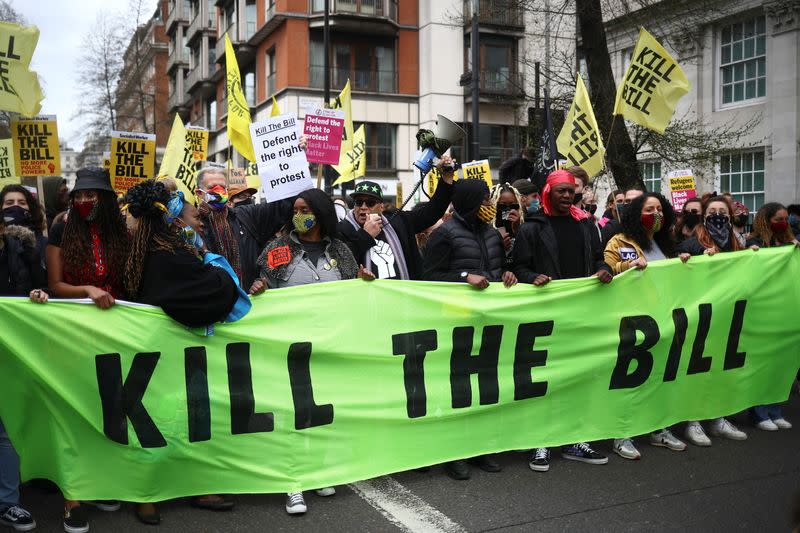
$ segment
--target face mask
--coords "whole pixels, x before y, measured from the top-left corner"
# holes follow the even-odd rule
[[[691,230],[699,224],[701,220],[701,215],[698,213],[686,212],[683,216],[684,225]]]
[[[497,210],[495,206],[489,206],[481,205],[477,213],[477,217],[481,222],[488,223],[494,219],[495,219]]]
[[[748,222],[749,217],[747,215],[741,214],[743,215],[738,215],[734,217],[733,222],[735,226],[740,227],[744,227]]]
[[[88,221],[92,221],[96,218],[98,209],[98,202],[95,200],[90,200],[86,201],[76,201],[72,203],[74,207],[80,217],[85,219]]]
[[[541,205],[539,199],[534,199],[533,201],[532,199],[530,206],[528,210],[529,213],[533,213],[539,210]]]
[[[583,193],[575,193],[573,201],[573,205],[577,205],[582,201],[583,197]]]
[[[796,227],[800,226],[800,218],[798,218],[798,216],[794,214],[790,214],[788,218],[788,222],[791,227]]]
[[[730,219],[728,215],[722,214],[713,214],[706,217],[705,226],[713,240],[722,248],[726,248],[729,242],[730,236]]]
[[[652,212],[654,213],[641,214],[641,221],[644,228],[648,231],[658,232],[662,226],[664,217],[662,213],[658,212]]]
[[[252,198],[248,198],[250,199],[240,201],[235,203],[235,207],[243,206],[248,205],[254,205],[254,199]]]
[[[9,225],[26,226],[30,218],[30,212],[20,206],[15,205],[3,209],[2,214],[5,224]]]
[[[628,208],[628,204],[619,203],[617,205],[616,203],[618,216],[621,222],[622,218],[623,219],[626,213]]]
[[[779,222],[774,222],[770,224],[771,231],[775,234],[781,234],[785,232],[789,227],[788,221],[784,220]]]
[[[226,204],[228,200],[228,191],[224,186],[216,185],[205,192],[204,190],[202,200],[209,205],[213,209],[218,210],[223,208]]]
[[[295,230],[300,234],[304,234],[308,232],[312,228],[313,228],[316,222],[315,215],[310,213],[306,214],[298,213],[293,216],[292,220]]]
[[[188,244],[194,247],[199,250],[203,248],[204,243],[198,231],[197,233],[192,226],[185,226],[178,230],[178,235]]]
[[[717,229],[723,229],[729,227],[730,223],[730,219],[728,215],[722,214],[712,214],[706,217],[706,227],[711,226]]]
[[[595,204],[590,204],[586,206],[584,210],[589,213],[593,215],[596,213],[597,209],[597,205]]]

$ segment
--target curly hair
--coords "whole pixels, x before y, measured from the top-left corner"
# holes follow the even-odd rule
[[[112,275],[119,276],[124,268],[128,253],[128,234],[123,217],[120,211],[116,195],[113,191],[97,190],[98,202],[98,214],[94,222],[99,226],[100,238],[104,248],[107,264]],[[90,222],[79,216],[75,210],[71,210],[65,224],[62,241],[61,252],[65,272],[80,273],[86,264],[94,262],[92,239],[89,226]]]
[[[694,229],[693,233],[697,238],[698,242],[705,248],[713,248],[721,251],[705,227],[704,223],[699,223]],[[703,196],[703,207],[702,214],[704,220],[709,204],[716,202],[721,202],[726,204],[729,214],[729,219],[733,215],[733,207],[730,201],[724,196],[709,196],[708,193]],[[731,227],[731,235],[730,239],[732,251],[738,251],[744,249],[738,239],[733,234],[733,230]]]
[[[775,246],[779,246],[793,242],[795,238],[790,226],[781,234],[775,234],[772,230],[770,220],[778,211],[788,209],[783,205],[776,202],[770,202],[762,206],[757,212],[754,218],[753,226],[748,238],[757,238],[762,241],[764,247],[773,246],[773,241]]]
[[[130,252],[125,265],[125,290],[129,297],[135,298],[140,291],[145,260],[149,253],[157,250],[170,251],[180,248],[189,248],[168,225],[164,217],[166,206],[171,198],[171,194],[162,182],[148,179],[129,189],[123,200],[126,205],[129,215],[138,220],[138,226],[133,235]]]
[[[640,216],[626,216],[622,218],[622,233],[636,242],[644,251],[651,251],[652,245],[642,224],[640,215],[648,198],[657,198],[662,208],[663,219],[661,228],[653,234],[653,239],[666,257],[675,257],[675,244],[671,233],[671,229],[675,219],[674,209],[668,200],[661,193],[647,192],[637,197],[629,204],[628,211],[631,215],[636,214]]]
[[[23,194],[26,200],[29,210],[30,217],[28,227],[37,234],[42,234],[45,228],[46,222],[43,210],[37,198],[33,196],[29,190],[18,184],[12,184],[4,186],[0,193],[0,207],[2,206],[7,194],[16,192]]]

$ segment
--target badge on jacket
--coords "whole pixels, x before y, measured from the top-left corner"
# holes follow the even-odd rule
[[[632,261],[638,259],[638,255],[635,249],[633,248],[621,247],[619,251],[622,261]]]
[[[269,268],[274,269],[283,265],[290,263],[292,259],[292,254],[289,246],[283,246],[272,249],[267,255],[267,260]]]

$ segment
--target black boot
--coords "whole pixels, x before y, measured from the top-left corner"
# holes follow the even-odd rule
[[[446,474],[453,479],[458,480],[466,480],[470,479],[470,466],[463,460],[458,460],[445,463],[443,465]]]

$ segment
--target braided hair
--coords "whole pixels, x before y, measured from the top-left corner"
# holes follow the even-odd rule
[[[176,233],[170,227],[165,218],[166,207],[172,196],[163,183],[150,179],[140,183],[129,189],[124,199],[129,215],[138,220],[138,225],[132,237],[130,254],[125,265],[125,289],[129,297],[133,298],[137,296],[140,290],[144,265],[147,255],[154,251],[174,251],[179,248],[189,249],[188,245],[180,240]]]
[[[493,205],[497,206],[499,199],[503,192],[511,192],[514,196],[519,206],[520,206],[518,210],[520,217],[520,226],[524,221],[525,210],[523,208],[524,203],[523,203],[521,195],[519,191],[509,183],[505,182],[505,183],[494,185],[491,190],[490,198]],[[496,223],[496,221],[492,221],[493,227]]]
[[[773,241],[777,246],[792,243],[795,239],[790,227],[788,227],[783,234],[775,234],[771,227],[770,220],[779,210],[786,210],[786,207],[779,203],[775,202],[771,202],[763,205],[757,212],[754,218],[753,226],[748,238],[759,238],[763,243],[764,247],[773,246]]]

